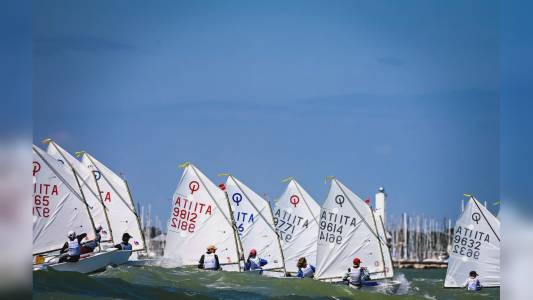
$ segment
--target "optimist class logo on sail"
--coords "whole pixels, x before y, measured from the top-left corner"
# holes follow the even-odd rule
[[[181,195],[183,194],[177,194],[172,211],[172,217],[170,221],[170,230],[178,232],[178,231],[194,233],[196,228],[196,224],[204,220],[204,216],[210,216],[213,212],[212,206],[201,201],[191,197],[198,197],[193,194],[199,190],[201,185],[196,181],[191,181],[188,185],[191,196]]]
[[[51,212],[49,207],[50,201],[50,197],[57,196],[59,195],[59,189],[58,185],[54,184],[46,183],[41,183],[35,182],[33,190],[33,215],[39,217],[43,217],[48,218]],[[39,162],[33,161],[33,168],[32,172],[34,177],[41,169],[41,166]]]

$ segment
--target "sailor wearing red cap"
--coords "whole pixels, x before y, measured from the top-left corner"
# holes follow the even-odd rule
[[[348,269],[348,273],[344,276],[343,281],[347,281],[348,283],[356,286],[360,286],[364,284],[365,281],[369,281],[370,280],[370,276],[368,270],[364,267],[361,266],[361,261],[360,259],[356,257],[353,261],[353,267],[352,269]]]
[[[268,262],[267,260],[260,258],[257,256],[257,252],[255,249],[251,249],[249,253],[249,255],[246,261],[244,271],[249,271],[260,270],[260,273],[262,273],[262,267],[266,265]]]

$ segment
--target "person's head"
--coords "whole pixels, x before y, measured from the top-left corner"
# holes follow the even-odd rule
[[[98,223],[95,227],[96,232],[98,232],[98,233],[102,230],[102,226],[99,224]]]
[[[361,260],[357,257],[356,258],[355,257],[353,261],[353,265],[356,269],[357,268],[360,266],[361,262]]]
[[[469,276],[472,278],[476,278],[478,275],[476,271],[470,271]]]
[[[133,237],[128,233],[124,233],[122,237],[122,241],[126,243],[128,243],[130,238]]]
[[[207,253],[215,253],[217,249],[215,245],[209,245],[207,248]]]
[[[303,268],[307,267],[307,262],[305,257],[301,257],[301,259],[300,257],[297,263],[297,267],[299,268]]]
[[[68,232],[68,237],[70,240],[74,240],[76,238],[76,234],[75,232],[71,230],[71,231]]]
[[[250,258],[251,257],[255,257],[257,254],[257,253],[256,249],[251,249],[249,253]]]

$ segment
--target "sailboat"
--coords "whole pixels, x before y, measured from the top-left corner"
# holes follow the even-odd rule
[[[269,203],[243,183],[230,174],[220,174],[228,176],[225,187],[234,213],[234,218],[242,246],[247,253],[251,249],[257,250],[257,256],[267,260],[268,262],[264,269],[266,271],[273,271],[282,272],[282,277],[285,273],[285,265],[279,237],[274,224],[274,219],[271,208]],[[271,274],[269,272],[264,274]]]
[[[224,192],[211,181],[198,169],[193,164],[185,163],[181,165],[184,170],[173,196],[172,205],[167,230],[167,234],[162,266],[168,267],[187,266],[197,266],[201,255],[205,253],[208,246],[212,244],[216,246],[220,264],[224,270],[235,271],[241,271],[240,259],[242,255],[239,239],[229,202]]]
[[[99,194],[102,202],[108,210],[108,214],[112,235],[112,239],[116,242],[121,242],[123,233],[129,233],[132,237],[130,241],[133,253],[144,251],[146,247],[144,235],[141,229],[139,218],[133,201],[127,181],[122,178],[102,163],[85,151],[81,151],[76,154],[81,157],[81,162],[92,174]]]
[[[72,271],[84,273],[90,273],[104,268],[118,261],[128,260],[130,252],[113,249],[109,251],[82,255],[79,261],[58,263],[58,252],[66,241],[66,233],[71,230],[80,233],[87,233],[87,241],[95,238],[94,222],[91,215],[89,206],[78,190],[75,176],[71,173],[66,171],[61,163],[38,147],[33,144],[32,148],[33,158],[33,210],[33,255],[35,259],[34,270],[39,270],[50,268],[60,271]]]
[[[475,271],[479,276],[480,283],[484,287],[499,287],[501,282],[500,273],[500,252],[501,244],[500,221],[484,206],[473,196],[467,195],[469,199],[460,217],[455,224],[453,242],[449,255],[447,271],[444,284],[444,288],[458,288],[462,287],[468,276],[470,271]]]
[[[107,210],[102,200],[92,174],[80,161],[73,156],[51,139],[45,139],[43,143],[48,144],[47,151],[48,154],[59,162],[60,162],[66,172],[71,172],[74,176],[81,196],[84,198],[88,205],[90,214],[93,219],[95,224],[99,224],[103,228],[100,232],[101,236],[101,243],[114,243],[113,237],[111,233],[112,231],[109,221]]]
[[[299,258],[305,257],[309,265],[316,266],[317,245],[319,221],[320,207],[316,202],[299,184],[294,178],[290,177],[283,181],[288,183],[287,188],[279,199],[275,202],[274,213],[274,222],[280,238],[285,261],[285,267],[287,272],[293,274],[298,272],[297,263]]]
[[[320,223],[317,247],[317,270],[314,279],[330,282],[341,282],[343,277],[352,265],[352,261],[356,256],[362,261],[362,265],[369,271],[372,281],[380,279],[388,279],[394,277],[391,256],[385,238],[385,231],[380,217],[375,215],[371,207],[336,178],[331,178],[331,183],[329,191],[320,213]],[[372,282],[371,286],[376,286],[376,282]]]

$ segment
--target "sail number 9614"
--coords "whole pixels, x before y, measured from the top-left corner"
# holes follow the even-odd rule
[[[341,244],[342,242],[342,234],[343,226],[338,224],[333,223],[322,220],[320,223],[320,227],[319,240],[323,240],[328,242],[331,243]]]

